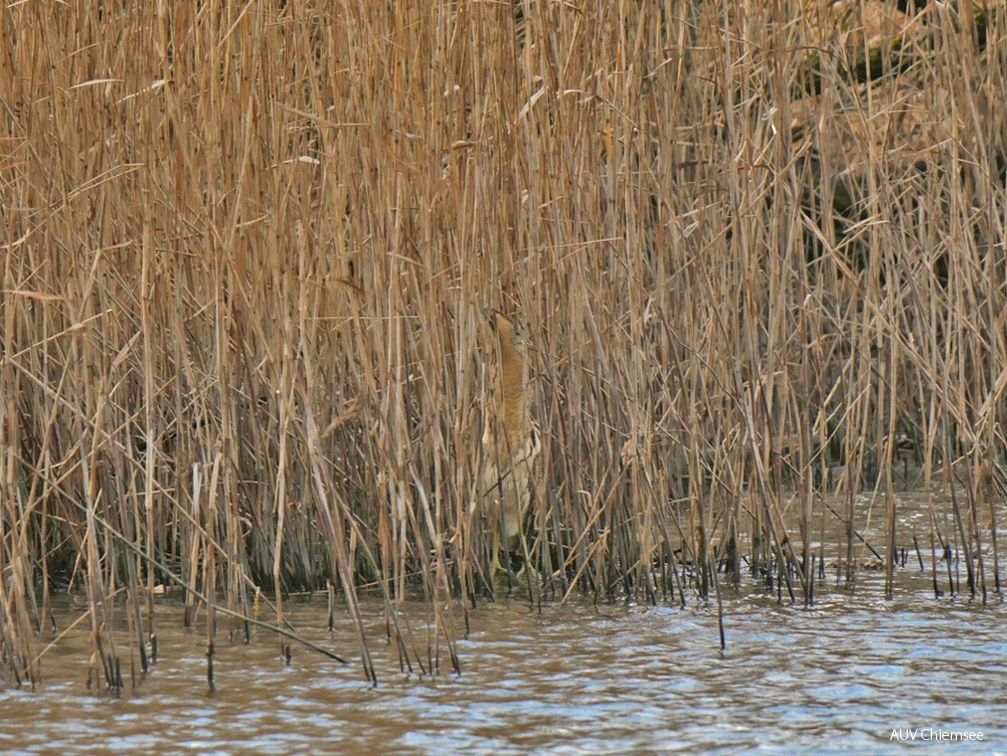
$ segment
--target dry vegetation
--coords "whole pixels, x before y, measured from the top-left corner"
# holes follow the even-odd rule
[[[855,495],[866,489],[884,505],[888,578],[909,534],[896,532],[895,459],[904,446],[918,455],[926,485],[960,483],[951,511],[932,506],[924,551],[964,550],[969,589],[984,592],[995,567],[980,561],[1002,487],[1007,344],[1004,242],[1007,61],[1004,14],[952,2],[879,15],[878,4],[719,3],[678,0],[385,2],[137,3],[6,3],[0,13],[0,241],[3,265],[0,385],[0,653],[7,682],[34,679],[31,639],[49,623],[52,590],[87,591],[97,679],[115,688],[124,646],[146,654],[157,634],[153,585],[184,586],[189,620],[220,614],[239,633],[258,615],[281,627],[285,593],[320,588],[355,612],[360,590],[378,590],[395,625],[397,601],[416,595],[429,599],[435,631],[420,654],[395,630],[405,664],[426,664],[460,632],[440,610],[449,596],[471,601],[504,587],[490,578],[493,522],[476,506],[487,379],[481,307],[521,314],[543,449],[526,548],[546,598],[577,593],[679,601],[753,574],[806,601],[827,548],[815,538],[823,520],[839,516],[849,530],[830,550],[852,581],[860,550]]]

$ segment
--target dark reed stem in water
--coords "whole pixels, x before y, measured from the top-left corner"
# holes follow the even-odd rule
[[[215,690],[214,663],[214,657],[215,653],[212,639],[207,642],[206,650],[207,670],[206,678],[207,676],[208,691],[212,694]]]
[[[986,502],[989,506],[990,520],[990,537],[993,559],[994,590],[999,595],[1001,591],[998,546],[997,509],[995,504],[996,498],[993,492],[1002,492],[1001,482],[1002,476],[999,470],[994,478],[994,470],[991,460],[987,459],[982,469],[982,478],[984,485],[982,489]]]

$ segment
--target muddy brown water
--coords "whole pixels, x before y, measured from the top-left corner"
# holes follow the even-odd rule
[[[303,636],[351,659],[345,666],[295,644],[289,666],[280,657],[275,636],[259,631],[250,645],[227,642],[226,630],[216,639],[215,692],[208,692],[203,632],[185,633],[177,601],[163,598],[158,608],[159,658],[150,675],[127,685],[118,698],[87,691],[87,632],[72,633],[44,657],[36,690],[0,690],[0,753],[405,754],[848,753],[897,753],[907,748],[893,733],[958,753],[1007,753],[1007,603],[992,593],[986,606],[963,595],[934,598],[930,575],[916,566],[898,571],[895,599],[885,600],[881,573],[862,572],[855,592],[823,588],[813,609],[782,602],[755,586],[723,590],[727,651],[720,651],[715,606],[692,598],[686,607],[546,603],[540,611],[517,599],[479,606],[470,614],[470,633],[456,642],[463,674],[430,676],[402,673],[394,647],[384,642],[382,604],[367,599],[363,603],[379,685],[365,683],[349,618],[330,634],[324,599],[289,602],[290,619]],[[65,628],[85,610],[84,601],[66,596],[57,608],[57,624]],[[425,646],[423,605],[402,608],[418,644]]]

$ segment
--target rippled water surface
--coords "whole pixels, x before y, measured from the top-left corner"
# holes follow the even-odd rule
[[[908,747],[890,739],[894,729],[927,728],[947,732],[982,732],[983,742],[953,744],[954,752],[1007,752],[1007,639],[1004,604],[998,598],[985,608],[963,598],[935,600],[923,580],[891,602],[881,598],[881,584],[863,583],[857,594],[825,593],[814,610],[778,604],[775,597],[757,593],[725,596],[726,653],[720,653],[715,608],[698,602],[686,609],[631,606],[546,606],[539,612],[518,601],[480,606],[471,616],[471,634],[457,643],[463,674],[432,677],[401,673],[394,647],[383,642],[381,604],[365,603],[379,685],[365,684],[351,626],[328,634],[324,601],[293,606],[293,622],[302,634],[353,660],[344,666],[295,645],[290,666],[282,664],[275,639],[261,633],[250,646],[227,644],[225,631],[216,642],[216,692],[208,694],[203,635],[181,632],[180,608],[168,603],[159,608],[160,659],[151,674],[116,699],[96,696],[86,690],[86,632],[72,634],[45,658],[38,690],[0,692],[0,750],[21,753],[113,752],[136,753],[524,753],[809,752],[897,752]],[[422,606],[406,609],[415,642],[426,649]],[[57,618],[64,627],[77,615],[69,604]]]

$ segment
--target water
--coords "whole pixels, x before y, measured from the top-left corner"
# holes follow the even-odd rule
[[[182,632],[180,608],[168,602],[159,607],[160,658],[152,673],[115,700],[86,691],[86,631],[72,634],[44,659],[42,685],[35,691],[0,691],[0,751],[24,753],[176,753],[601,754],[694,752],[743,753],[898,753],[908,746],[891,739],[893,730],[915,729],[917,739],[935,736],[918,730],[982,733],[983,741],[952,743],[955,753],[1007,753],[1007,636],[1003,632],[1006,609],[999,597],[984,608],[963,598],[934,599],[928,578],[902,573],[895,601],[884,601],[881,576],[862,576],[856,595],[824,591],[814,609],[778,604],[775,597],[751,590],[725,596],[727,650],[721,654],[714,608],[695,601],[687,609],[632,606],[545,606],[540,614],[519,601],[481,606],[471,615],[471,634],[457,643],[463,674],[428,677],[400,673],[395,647],[383,643],[381,604],[364,602],[380,684],[365,683],[349,622],[333,634],[327,633],[324,600],[293,606],[293,621],[302,634],[354,660],[344,666],[295,645],[291,665],[284,666],[273,638],[260,634],[251,646],[227,644],[225,632],[216,640],[215,693],[208,693],[202,635]],[[417,644],[425,649],[422,606],[406,608]],[[63,627],[76,617],[82,606],[67,603],[57,617]]]

